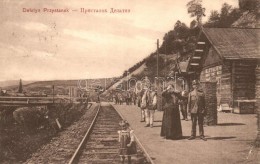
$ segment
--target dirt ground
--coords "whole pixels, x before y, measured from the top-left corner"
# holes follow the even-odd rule
[[[63,128],[63,129],[67,127],[80,118],[86,111],[86,104],[60,104],[50,108],[49,113],[50,117],[49,122],[49,126],[28,130],[28,129],[16,123],[12,116],[12,112],[15,108],[10,109],[10,106],[8,112],[5,112],[5,118],[1,117],[0,130],[0,163],[21,163],[26,161],[30,156],[34,152],[43,145],[47,143],[61,131],[55,122],[55,119],[58,118]],[[3,107],[0,110],[1,111],[4,111]],[[3,117],[3,112],[1,114]]]
[[[203,141],[198,138],[194,140],[187,140],[191,132],[191,122],[189,117],[189,121],[181,120],[182,125],[183,139],[179,140],[167,140],[161,137],[160,134],[163,112],[155,111],[155,120],[153,128],[144,127],[145,123],[140,122],[140,110],[138,107],[131,105],[113,105],[123,116],[130,124],[134,131],[134,132],[148,152],[153,160],[157,164],[165,164],[178,163],[183,164],[196,163],[207,164],[211,163],[218,164],[229,164],[242,163],[259,164],[260,158],[260,149],[255,147],[254,145],[257,134],[257,114],[244,114],[222,113],[218,113],[218,125],[214,126],[204,126],[206,141]]]

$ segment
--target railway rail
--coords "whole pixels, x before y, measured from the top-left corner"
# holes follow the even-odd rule
[[[91,126],[78,147],[73,156],[69,162],[69,164],[77,163],[104,164],[110,163],[111,164],[116,164],[121,163],[120,158],[118,153],[119,149],[118,134],[118,130],[120,130],[119,121],[123,119],[112,106],[108,104],[109,105],[100,106],[96,115],[91,125]],[[151,163],[145,154],[143,148],[138,145],[137,148],[137,154],[132,157],[132,164],[146,164]]]
[[[43,148],[32,155],[32,158],[28,159],[25,163],[67,163],[72,164],[76,163],[101,164],[116,164],[121,163],[120,158],[118,153],[119,149],[118,134],[118,130],[120,130],[119,121],[123,119],[120,114],[109,104],[102,103],[102,107],[100,104],[95,104],[90,108],[86,112],[79,121],[74,124],[65,131],[61,133],[59,137],[53,139],[52,142],[44,146]],[[136,137],[137,145],[137,154],[132,156],[131,164],[146,164],[150,163],[153,164],[153,162],[137,138]],[[127,163],[127,160],[124,162]]]

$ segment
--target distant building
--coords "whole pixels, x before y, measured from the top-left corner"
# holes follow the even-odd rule
[[[1,90],[1,95],[3,96],[7,95],[7,90]]]

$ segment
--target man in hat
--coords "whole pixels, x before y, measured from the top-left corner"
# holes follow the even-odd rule
[[[143,103],[141,102],[145,100],[142,100],[143,95],[145,91],[143,90],[145,89],[138,91],[137,94],[137,104],[138,106],[141,110],[141,121],[139,122],[144,122],[145,120],[145,113],[144,108],[142,108],[141,104]]]
[[[145,112],[145,118],[146,126],[144,127],[149,127],[150,125],[151,129],[153,127],[153,123],[155,110],[157,107],[157,94],[156,94],[154,86],[150,86],[150,88],[147,88],[142,98],[142,102],[146,101],[146,106],[144,110]]]
[[[187,139],[190,140],[195,139],[196,137],[196,127],[197,121],[198,119],[199,131],[200,135],[200,139],[206,141],[206,139],[204,135],[203,123],[204,117],[206,113],[205,104],[205,97],[204,92],[198,89],[199,85],[199,83],[197,80],[193,80],[192,83],[193,90],[189,93],[188,98],[188,111],[191,116],[192,125],[191,136]]]

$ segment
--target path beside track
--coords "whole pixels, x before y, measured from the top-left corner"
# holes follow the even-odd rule
[[[117,111],[129,122],[132,129],[134,129],[136,135],[156,164],[170,164],[174,163],[179,164],[187,164],[194,163],[207,164],[211,163],[216,164],[226,164],[245,163],[260,164],[260,151],[252,146],[254,140],[257,134],[257,125],[256,123],[257,119],[255,114],[242,115],[229,113],[218,113],[218,126],[208,126],[204,127],[206,137],[209,141],[203,141],[199,139],[193,140],[186,140],[190,136],[191,126],[191,121],[181,120],[184,139],[180,140],[167,140],[160,137],[161,124],[163,112],[156,111],[155,116],[154,128],[144,127],[145,123],[140,121],[140,110],[137,106],[131,105],[114,105],[112,104]]]

